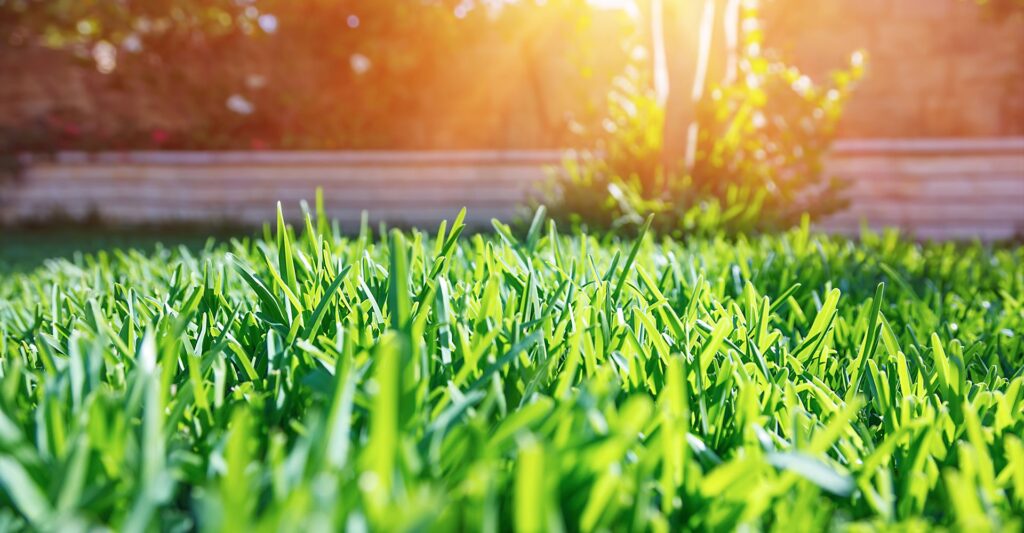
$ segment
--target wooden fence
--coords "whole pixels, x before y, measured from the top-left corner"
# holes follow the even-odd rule
[[[256,224],[272,219],[279,200],[290,218],[297,218],[301,200],[313,201],[315,190],[322,186],[329,215],[352,229],[366,210],[372,222],[433,227],[442,219],[452,217],[465,205],[470,225],[484,228],[492,218],[507,219],[520,213],[524,201],[547,177],[545,167],[559,164],[562,153],[553,151],[389,152],[144,152],[60,153],[50,158],[27,158],[25,170],[18,181],[0,187],[0,222],[10,225],[54,218],[84,219],[90,217],[121,224],[187,223],[212,224]],[[972,139],[849,140],[838,142],[828,164],[828,172],[849,179],[850,208],[819,224],[824,230],[856,234],[863,222],[872,227],[897,226],[922,238],[979,238],[990,241],[1024,235],[1024,138]]]
[[[828,172],[848,179],[851,185],[847,193],[851,203],[850,208],[821,223],[820,228],[843,233],[856,233],[864,221],[872,228],[899,227],[923,239],[966,239],[999,240],[1024,236],[1024,138],[983,139],[847,140],[837,144],[828,165]]]

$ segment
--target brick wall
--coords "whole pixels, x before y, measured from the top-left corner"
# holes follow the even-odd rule
[[[478,151],[468,152],[196,152],[61,153],[55,159],[32,162],[20,182],[0,187],[0,222],[14,223],[62,216],[75,218],[98,217],[107,221],[126,224],[170,222],[256,224],[273,219],[277,201],[281,201],[289,217],[297,218],[301,200],[312,201],[317,187],[323,187],[328,214],[350,230],[358,225],[363,209],[369,212],[370,220],[432,228],[467,206],[469,225],[487,228],[492,217],[507,220],[515,216],[538,183],[546,179],[545,166],[558,164],[561,154],[556,151]],[[922,238],[978,238],[994,240],[1024,235],[1024,137],[996,139],[847,140],[839,143],[828,164],[828,172],[850,180],[850,209],[822,222],[821,229],[855,235],[863,222],[874,228],[897,226]]]
[[[1024,134],[1024,16],[1019,14],[999,20],[972,0],[774,0],[767,11],[766,37],[770,44],[784,52],[799,67],[813,76],[820,76],[844,61],[852,50],[863,47],[869,54],[869,72],[850,102],[841,127],[842,136],[852,138],[899,137],[999,136]]]

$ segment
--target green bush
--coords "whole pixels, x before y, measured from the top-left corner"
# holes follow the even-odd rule
[[[209,246],[201,251],[111,252],[48,264],[30,273],[0,277],[0,529],[9,530],[463,530],[673,531],[909,529],[1020,530],[1024,513],[1024,344],[1024,248],[912,244],[893,234],[863,236],[861,244],[796,230],[777,236],[675,240],[643,236],[630,242],[603,235],[559,234],[540,219],[522,240],[497,223],[496,234],[465,237],[459,220],[433,237],[420,232],[340,237],[323,218],[310,217],[301,236],[284,225],[264,238]]]
[[[657,102],[649,86],[648,70],[642,62],[643,54],[636,54],[640,59],[615,80],[607,98],[607,114],[595,127],[582,133],[581,143],[591,145],[589,149],[568,152],[563,167],[553,173],[553,179],[542,196],[556,219],[576,225],[583,224],[598,228],[608,228],[628,224],[638,225],[643,219],[640,213],[666,211],[670,207],[661,196],[665,182],[660,163],[664,110]],[[665,220],[658,218],[659,230]]]
[[[668,175],[662,164],[662,133],[665,117],[654,96],[644,63],[635,64],[616,84],[610,96],[604,130],[590,138],[593,150],[569,157],[547,197],[557,218],[602,227],[641,221],[643,213],[655,213],[655,228],[677,234],[768,229],[792,226],[805,214],[815,217],[832,212],[843,205],[840,196],[842,181],[823,172],[823,158],[831,144],[844,105],[856,81],[864,74],[864,53],[853,53],[850,65],[831,74],[829,81],[818,84],[765,48],[756,24],[748,24],[743,36],[742,54],[736,83],[713,85],[697,106],[698,138],[695,165],[686,175]],[[751,8],[744,10],[744,19],[756,21],[757,11]]]

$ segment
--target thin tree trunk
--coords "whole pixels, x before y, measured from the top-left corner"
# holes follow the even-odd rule
[[[665,108],[665,119],[662,152],[662,163],[668,173],[690,173],[696,159],[697,140],[699,133],[696,118],[697,103],[701,100],[710,79],[722,79],[728,76],[730,69],[726,64],[727,47],[724,29],[728,15],[727,4],[735,0],[679,0],[668,3],[664,8],[662,22],[664,30],[662,43],[655,42],[654,47],[662,46],[667,64],[669,87]]]
[[[723,30],[726,59],[725,73],[723,79],[723,85],[730,85],[736,82],[739,70],[740,50],[739,51],[740,33],[741,6],[742,0],[727,0],[727,4],[724,11]]]
[[[653,82],[656,100],[659,106],[664,109],[669,97],[669,72],[666,54],[664,15],[664,9],[663,0],[651,0],[648,19],[650,23],[650,34],[652,42]]]

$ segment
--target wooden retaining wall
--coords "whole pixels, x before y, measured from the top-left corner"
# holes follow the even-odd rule
[[[858,232],[862,222],[875,229],[892,226],[901,228],[923,239],[966,239],[999,240],[1024,236],[1024,137],[991,139],[924,139],[843,141],[837,144],[828,166],[828,171],[851,181],[847,195],[851,203],[846,211],[833,216],[819,225],[822,229],[850,234]]]
[[[80,219],[95,217],[114,223],[143,224],[178,222],[213,224],[258,224],[273,218],[277,201],[281,201],[290,218],[298,217],[301,200],[313,201],[316,187],[324,187],[326,209],[346,227],[354,227],[365,209],[373,222],[433,227],[443,218],[452,218],[462,206],[468,207],[468,223],[484,228],[492,218],[508,219],[516,215],[528,195],[547,177],[544,167],[558,164],[563,154],[557,151],[474,151],[470,152],[150,152],[60,153],[53,157],[30,159],[19,181],[0,187],[0,223],[14,224],[57,217]],[[827,171],[850,180],[850,209],[819,224],[824,230],[856,234],[863,222],[873,227],[897,226],[924,238],[975,238],[995,240],[1024,235],[1024,138],[969,139],[848,140],[837,143]]]

